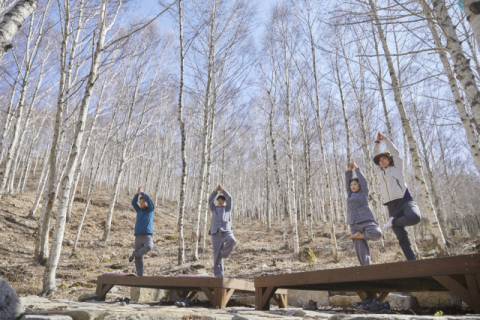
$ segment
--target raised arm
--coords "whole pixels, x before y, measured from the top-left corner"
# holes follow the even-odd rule
[[[379,154],[380,154],[380,142],[378,142],[378,139],[375,143],[374,152],[374,157]]]
[[[360,187],[361,185],[361,189],[360,191],[365,193],[368,197],[369,191],[368,183],[360,168],[356,168],[355,170],[356,170],[357,177],[359,181]]]
[[[154,210],[155,210],[155,207],[153,202],[149,196],[143,192],[141,192],[141,196],[146,200],[148,208]]]
[[[216,210],[215,209],[215,198],[217,194],[217,191],[216,190],[214,191],[210,194],[208,201],[211,212],[212,211]]]
[[[403,170],[403,160],[400,156],[399,150],[396,147],[388,138],[385,138],[384,140],[387,146],[387,147],[391,154],[393,159],[394,163],[395,166],[400,168],[400,170]]]
[[[345,180],[347,192],[347,197],[351,197],[350,196],[352,192],[350,186],[350,182],[353,176],[353,172],[351,170],[347,170],[345,173]]]
[[[224,189],[222,191],[224,196],[225,196],[227,202],[226,205],[226,211],[231,211],[232,205],[232,198],[230,194]]]
[[[132,205],[135,211],[138,212],[142,209],[138,206],[138,203],[137,205],[139,194],[135,194],[135,195],[132,201]]]

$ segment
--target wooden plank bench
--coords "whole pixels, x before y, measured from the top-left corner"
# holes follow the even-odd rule
[[[270,299],[279,288],[301,290],[338,291],[356,292],[363,300],[367,295],[373,297],[379,294],[379,298],[383,303],[390,292],[450,291],[474,309],[474,313],[480,313],[480,254],[473,254],[450,257],[373,265],[296,273],[259,277],[254,278],[256,294],[256,310],[270,310]]]
[[[99,301],[105,301],[106,295],[114,285],[123,286],[149,288],[173,290],[176,291],[179,297],[187,297],[191,299],[199,292],[204,292],[214,307],[224,309],[234,292],[237,293],[255,293],[254,283],[246,281],[226,278],[204,277],[147,277],[125,276],[113,276],[107,275],[98,277],[96,293],[98,296]],[[276,292],[271,298],[277,301],[280,307],[286,307],[287,301],[286,294],[286,290]]]

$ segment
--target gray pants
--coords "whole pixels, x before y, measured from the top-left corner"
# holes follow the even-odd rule
[[[373,220],[368,220],[357,223],[351,224],[350,227],[351,233],[352,235],[360,231],[363,235],[364,239],[353,239],[355,249],[358,260],[362,266],[371,264],[370,250],[368,245],[367,240],[374,241],[380,240],[382,236],[382,232],[377,222]]]
[[[135,265],[138,277],[139,276],[143,276],[144,267],[143,264],[143,255],[146,255],[145,254],[153,249],[153,236],[144,234],[142,235],[137,235],[135,238],[135,249],[132,254],[135,258]]]
[[[231,253],[236,243],[236,240],[232,232],[219,232],[211,235],[211,236],[214,253],[214,276],[217,277],[223,278],[224,274],[224,266],[223,259],[226,259]]]

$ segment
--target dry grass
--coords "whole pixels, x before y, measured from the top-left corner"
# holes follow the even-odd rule
[[[130,204],[131,196],[122,196],[115,211],[108,244],[101,241],[108,205],[108,194],[95,194],[86,219],[76,255],[72,255],[72,248],[64,245],[57,273],[57,292],[53,297],[65,299],[76,299],[80,294],[95,292],[95,278],[105,272],[135,272],[134,263],[128,263],[127,258],[133,249],[134,235],[135,213]],[[308,246],[316,253],[317,261],[310,263],[301,262],[294,256],[292,251],[283,249],[283,236],[281,223],[274,223],[272,231],[267,234],[266,225],[257,220],[245,220],[245,223],[234,221],[234,233],[238,243],[231,256],[226,262],[226,277],[250,279],[265,273],[270,274],[299,271],[339,268],[359,265],[353,247],[345,229],[337,230],[337,236],[340,259],[338,263],[332,260],[330,240],[321,221],[314,228],[317,235],[312,244],[307,242],[306,228],[299,223],[300,247]],[[38,222],[26,219],[35,197],[34,188],[26,193],[13,196],[4,196],[0,202],[0,276],[6,279],[20,296],[36,294],[41,292],[44,267],[33,261],[35,234]],[[158,205],[154,222],[154,248],[145,260],[145,275],[175,275],[181,273],[193,274],[197,272],[191,265],[204,264],[208,273],[212,273],[212,260],[213,252],[208,238],[206,252],[201,253],[201,262],[190,261],[190,242],[186,240],[187,248],[186,252],[187,262],[182,268],[177,267],[177,242],[165,240],[165,235],[176,234],[176,205],[172,202],[166,201],[164,206]],[[404,259],[399,247],[392,234],[387,233],[386,253],[379,242],[370,243],[373,264],[400,261]],[[64,240],[74,239],[78,224],[84,205],[84,197],[78,194],[74,203],[71,223],[67,224]],[[454,252],[459,253],[462,245],[476,240],[460,238],[454,240]],[[418,242],[420,250],[427,250],[430,244],[427,238]],[[185,236],[190,238],[192,222],[185,220]],[[128,296],[128,288],[119,288],[117,295]],[[101,261],[104,254],[109,254],[113,261],[106,263]],[[111,270],[112,264],[121,264],[121,270]],[[54,229],[55,217],[53,217],[50,229]]]

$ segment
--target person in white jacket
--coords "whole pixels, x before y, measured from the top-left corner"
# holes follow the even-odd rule
[[[383,227],[383,231],[391,227],[396,235],[403,252],[407,260],[416,260],[416,256],[409,239],[406,227],[418,224],[420,221],[420,211],[409,190],[406,183],[403,172],[403,161],[397,148],[389,139],[379,132],[376,141],[374,163],[379,166],[378,173],[380,188],[380,192],[383,204],[387,206],[390,218],[388,222]],[[388,151],[380,153],[380,144],[383,140],[386,143]]]

